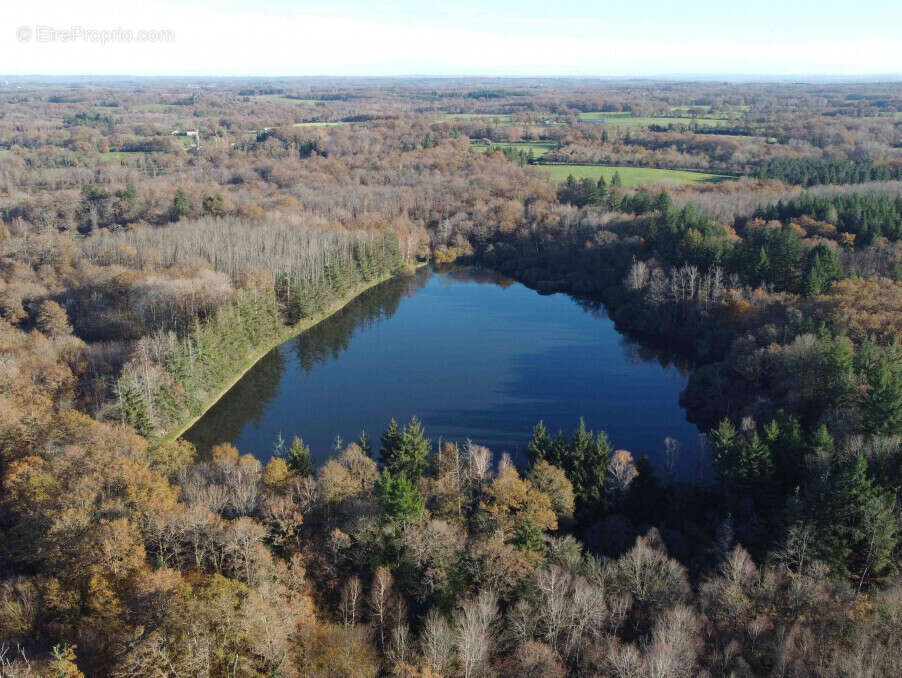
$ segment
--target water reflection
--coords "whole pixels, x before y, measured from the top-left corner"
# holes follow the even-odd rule
[[[194,444],[200,453],[205,455],[213,445],[223,442],[231,442],[239,439],[242,431],[247,424],[259,425],[268,404],[276,397],[284,368],[283,345],[272,350],[264,356],[183,436]]]
[[[243,452],[251,452],[266,460],[277,437],[303,436],[320,462],[330,453],[333,438],[355,439],[362,429],[375,441],[391,417],[403,422],[413,415],[421,417],[432,439],[472,440],[521,457],[533,425],[542,418],[550,429],[572,430],[581,415],[591,429],[606,430],[615,446],[649,456],[681,478],[694,476],[698,429],[687,422],[677,401],[687,375],[660,353],[628,342],[617,332],[601,305],[560,295],[542,295],[491,271],[456,268],[447,270],[420,270],[412,278],[393,280],[369,290],[327,320],[270,353],[185,435],[203,450],[215,442],[232,441]],[[680,455],[665,455],[666,437],[678,440]]]
[[[395,314],[402,299],[413,294],[427,283],[429,273],[421,269],[414,276],[391,279],[374,287],[355,298],[323,322],[319,323],[296,338],[290,339],[268,353],[233,386],[183,437],[194,444],[202,456],[208,455],[211,446],[224,442],[240,443],[245,428],[261,428],[263,414],[279,391],[280,384],[286,371],[286,356],[294,354],[300,372],[308,376],[316,367],[338,359],[343,351],[347,350],[356,331],[370,328]],[[263,458],[276,442],[274,438],[257,442],[254,450],[241,449],[242,452],[252,452]],[[302,435],[306,434],[286,430],[285,433]]]
[[[330,358],[337,360],[342,352],[347,350],[354,335],[358,330],[364,331],[393,316],[397,310],[402,298],[412,295],[426,284],[429,276],[428,271],[421,269],[411,277],[391,279],[357,297],[325,321],[315,325],[300,338],[285,343],[294,349],[303,373],[308,374],[318,365],[326,363]]]

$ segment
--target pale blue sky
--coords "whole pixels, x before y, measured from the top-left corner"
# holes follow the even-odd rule
[[[897,74],[902,72],[902,1],[874,0],[857,3],[837,0],[731,3],[724,0],[615,2],[511,0],[426,3],[411,0],[322,2],[270,0],[264,2],[147,0],[140,3],[106,0],[64,1],[56,0],[6,0],[0,7],[0,72],[13,74],[282,75],[393,75],[422,74],[640,76],[675,74]],[[141,42],[113,37],[103,43],[82,37],[49,36],[40,26],[64,31],[73,27],[99,31],[116,29],[173,31],[172,40]]]

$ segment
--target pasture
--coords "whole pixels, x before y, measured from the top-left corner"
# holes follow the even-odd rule
[[[457,120],[462,120],[471,119],[476,120],[483,119],[498,123],[511,123],[511,116],[507,114],[467,113],[442,113],[441,115],[443,119],[452,121]]]
[[[557,144],[554,142],[545,142],[537,141],[535,142],[503,142],[490,144],[492,147],[500,149],[513,149],[518,151],[522,150],[525,153],[532,151],[535,158],[540,158],[550,151],[555,150]],[[485,152],[489,147],[487,144],[471,144],[471,149],[477,151]]]
[[[644,185],[679,185],[693,183],[708,183],[726,180],[731,177],[701,172],[652,168],[621,166],[583,165],[539,165],[545,170],[558,182],[564,182],[571,173],[575,179],[591,178],[596,180],[603,176],[608,184],[615,173],[619,174],[623,185],[628,187]]]
[[[719,126],[724,124],[727,119],[711,117],[699,117],[695,118],[668,116],[640,116],[634,117],[628,112],[586,112],[579,115],[581,121],[590,123],[626,127],[647,127],[654,125],[667,126],[671,125],[688,127],[692,125],[705,126]]]

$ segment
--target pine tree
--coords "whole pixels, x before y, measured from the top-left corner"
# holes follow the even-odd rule
[[[523,550],[542,554],[546,551],[544,535],[543,531],[531,519],[527,519],[517,526],[516,535],[516,544]]]
[[[313,470],[310,447],[305,444],[301,438],[295,436],[288,451],[286,460],[287,464],[292,471],[299,476],[313,476]]]
[[[853,369],[855,354],[854,346],[849,338],[844,336],[838,336],[825,339],[820,342],[824,349],[825,362],[824,377],[825,382],[824,386],[825,396],[834,399],[841,397],[843,393],[849,390],[853,384]]]
[[[805,271],[803,281],[803,295],[810,297],[821,294],[826,286],[827,282],[824,277],[821,268],[819,259],[815,258],[809,268]]]
[[[823,244],[819,244],[807,253],[803,275],[803,293],[807,296],[815,296],[822,293],[832,281],[839,279],[843,274],[843,270],[832,249]]]
[[[606,508],[604,491],[611,454],[611,446],[605,432],[595,433],[587,429],[583,418],[569,441],[560,430],[552,440],[548,435],[547,430],[542,422],[536,425],[528,449],[532,463],[543,460],[563,470],[572,484],[577,504],[577,510],[594,518]]]
[[[171,213],[172,213],[172,220],[175,221],[179,220],[182,216],[186,216],[190,210],[190,203],[187,195],[183,189],[178,189],[175,194],[173,201]]]
[[[755,269],[755,273],[759,282],[763,283],[770,281],[771,273],[771,263],[767,251],[763,245],[762,245],[760,249],[758,260]]]
[[[381,441],[380,459],[383,466],[387,467],[391,464],[398,454],[401,448],[401,444],[402,436],[401,431],[395,419],[392,419],[387,430],[382,434]]]
[[[899,432],[902,427],[902,375],[891,367],[888,358],[884,355],[867,371],[866,378],[870,389],[865,401],[865,417],[868,428],[871,432],[885,434],[894,434]]]
[[[840,573],[848,573],[857,544],[863,540],[862,510],[872,504],[876,495],[872,484],[867,475],[867,462],[861,454],[835,471],[821,511],[819,512],[821,532],[821,549],[826,561]]]
[[[414,416],[405,428],[402,437],[402,447],[403,463],[399,470],[410,479],[414,481],[420,477],[426,469],[431,448],[431,442],[425,436],[424,428],[418,418]]]
[[[594,514],[602,512],[606,509],[605,492],[605,485],[611,456],[612,448],[605,432],[599,432],[594,438],[588,449],[583,461],[581,476],[581,485],[579,489],[584,514],[588,510]]]
[[[133,427],[140,435],[147,437],[152,431],[152,427],[147,406],[142,395],[137,389],[120,387],[119,395],[120,401],[120,407],[122,420]]]
[[[580,206],[595,204],[599,201],[596,182],[589,178],[585,178],[580,181],[579,188],[579,196],[577,205]]]
[[[735,454],[735,449],[738,437],[738,433],[735,427],[728,418],[724,418],[717,427],[710,432],[710,438],[714,455],[714,459],[722,475],[728,476],[733,465]]]
[[[892,269],[892,276],[895,282],[902,282],[902,260],[897,259],[893,264]]]
[[[653,207],[657,212],[666,213],[672,208],[672,200],[669,194],[665,191],[661,191],[654,199]]]
[[[426,468],[429,454],[431,450],[431,442],[425,438],[424,430],[419,420],[414,416],[402,431],[393,419],[382,439],[382,446],[381,457],[383,466],[393,474],[401,474],[414,481],[422,475]]]
[[[584,479],[585,461],[590,454],[590,449],[594,442],[592,433],[587,430],[583,418],[580,418],[578,426],[571,441],[569,454],[566,459],[564,468],[570,471],[569,475],[571,481],[578,496],[580,496]]]
[[[544,423],[540,420],[536,425],[533,431],[527,450],[530,463],[533,465],[540,461],[545,460],[549,453],[551,445],[551,441]]]
[[[551,443],[546,459],[550,464],[566,471],[569,469],[570,447],[569,443],[562,430],[559,429]]]
[[[749,486],[759,486],[771,478],[773,471],[773,461],[770,448],[756,431],[750,440],[740,447],[734,476],[744,485]]]
[[[365,431],[362,431],[358,439],[357,443],[366,456],[371,457],[373,452],[372,445]]]
[[[775,418],[764,428],[764,440],[770,450],[774,468],[773,475],[774,479],[781,484],[786,492],[792,491],[802,479],[804,472],[804,458],[809,448],[804,437],[802,429],[797,419],[780,410]]]
[[[380,501],[388,521],[398,524],[407,524],[417,521],[422,514],[424,509],[423,499],[415,480],[410,479],[403,474],[394,474],[384,468],[375,488],[375,492]]]
[[[834,455],[834,440],[826,425],[821,424],[812,435],[811,446],[814,450],[824,453],[831,457]]]

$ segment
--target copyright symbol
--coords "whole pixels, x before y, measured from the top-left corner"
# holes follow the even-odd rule
[[[22,26],[17,29],[16,34],[18,41],[23,42],[27,42],[31,40],[32,36],[32,31],[30,27],[26,26]]]

